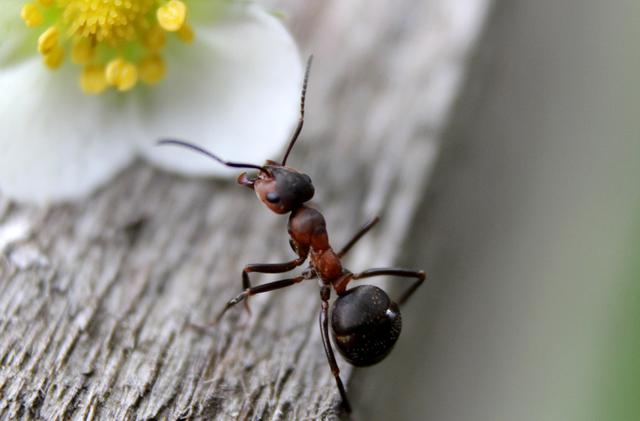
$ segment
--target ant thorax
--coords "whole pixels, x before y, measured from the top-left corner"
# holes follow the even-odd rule
[[[290,235],[297,249],[297,253],[302,257],[311,251],[311,263],[318,274],[325,282],[330,282],[342,275],[343,269],[340,259],[332,249],[329,242],[325,220],[321,213],[316,209],[306,206],[302,206],[292,212],[289,220],[288,229]]]

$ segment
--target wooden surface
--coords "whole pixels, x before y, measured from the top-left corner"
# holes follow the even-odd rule
[[[233,309],[217,328],[204,332],[189,327],[189,321],[203,323],[211,319],[226,301],[241,290],[240,271],[247,262],[280,262],[293,256],[287,244],[286,218],[266,211],[249,191],[228,180],[216,181],[186,179],[158,171],[139,161],[85,202],[41,209],[17,206],[0,197],[0,418],[87,419],[215,418],[220,419],[334,419],[338,411],[335,385],[324,355],[317,324],[320,299],[315,281],[251,300],[252,318],[239,309]],[[326,216],[332,243],[338,249],[360,225],[377,213],[383,220],[351,253],[345,263],[353,270],[392,264],[406,236],[416,206],[437,157],[440,134],[461,81],[469,51],[485,15],[487,1],[403,0],[388,8],[370,0],[299,2],[291,0],[273,3],[288,16],[287,23],[301,43],[302,55],[316,54],[310,85],[305,130],[288,163],[309,173],[316,187],[315,201]],[[339,359],[343,380],[349,378],[350,367]],[[254,277],[256,283],[279,278],[274,275]]]

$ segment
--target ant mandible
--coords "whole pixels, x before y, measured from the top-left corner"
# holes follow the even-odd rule
[[[319,211],[305,204],[313,197],[315,191],[310,177],[286,165],[287,159],[303,127],[305,98],[312,57],[307,62],[300,103],[300,117],[281,164],[270,160],[262,166],[251,164],[226,161],[198,146],[179,140],[162,140],[157,143],[164,145],[171,144],[189,148],[205,155],[228,167],[256,169],[259,173],[248,176],[245,171],[238,176],[237,182],[254,190],[260,201],[276,214],[290,213],[288,227],[290,245],[298,257],[286,263],[248,264],[242,271],[242,292],[227,303],[213,323],[217,323],[229,308],[243,301],[247,304],[247,298],[253,295],[288,287],[306,280],[320,278],[321,311],[319,317],[320,329],[325,352],[345,409],[349,413],[351,409],[341,378],[328,333],[329,301],[332,288],[338,296],[332,305],[331,324],[335,346],[347,361],[354,366],[367,366],[375,364],[387,356],[397,340],[401,330],[401,317],[398,306],[403,304],[425,280],[425,272],[393,268],[376,268],[353,274],[342,266],[341,259],[361,237],[365,234],[379,221],[378,216],[362,227],[340,251],[335,252],[330,245],[324,217]],[[349,282],[382,275],[416,279],[399,298],[396,305],[383,290],[370,284],[347,289]],[[287,272],[303,264],[310,255],[310,265],[301,275],[256,286],[251,285],[249,273],[282,273]]]

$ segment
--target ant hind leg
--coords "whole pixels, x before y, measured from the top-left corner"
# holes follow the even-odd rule
[[[397,301],[398,306],[404,304],[412,296],[415,291],[424,281],[426,277],[425,272],[394,268],[376,268],[374,269],[370,269],[353,275],[351,279],[356,280],[371,277],[388,275],[393,276],[409,278],[416,278],[416,281],[401,295]]]
[[[342,400],[342,405],[346,412],[351,413],[351,407],[342,381],[340,377],[340,372],[331,344],[328,331],[328,317],[329,301],[331,289],[328,285],[322,285],[320,293],[322,302],[321,303],[321,312],[319,316],[319,322],[322,339],[323,344],[330,368],[335,379],[338,390]]]

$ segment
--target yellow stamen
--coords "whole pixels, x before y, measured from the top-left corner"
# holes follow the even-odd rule
[[[163,29],[172,32],[178,31],[184,24],[186,17],[187,9],[185,4],[179,0],[170,0],[168,3],[158,9],[156,15],[158,22]]]
[[[145,46],[152,52],[156,52],[161,50],[164,46],[166,42],[166,38],[165,33],[161,27],[157,25],[155,25],[146,33],[143,41]]]
[[[51,69],[56,69],[60,67],[63,61],[64,57],[64,50],[61,46],[57,45],[44,56],[44,62],[47,67]]]
[[[42,33],[38,39],[38,50],[41,54],[46,55],[52,51],[58,44],[59,38],[59,32],[56,26],[52,26]]]
[[[134,64],[127,62],[121,70],[121,72],[117,86],[117,89],[121,91],[125,91],[129,90],[133,88],[137,82],[138,76],[137,68]]]
[[[106,82],[121,91],[127,91],[134,87],[137,82],[138,74],[136,66],[132,63],[128,62],[121,58],[117,58],[108,63],[105,70]]]
[[[131,90],[140,80],[148,84],[155,84],[163,78],[167,71],[166,64],[160,54],[167,43],[167,32],[174,32],[177,38],[186,43],[192,42],[194,38],[193,28],[187,23],[188,8],[186,0],[24,0],[20,14],[27,27],[41,26],[37,49],[43,57],[44,64],[51,69],[61,67],[67,55],[74,64],[81,66],[79,85],[84,92],[92,94],[100,93],[111,87],[121,91]]]
[[[27,26],[27,27],[32,28],[39,26],[43,21],[43,15],[35,4],[31,3],[27,3],[22,7],[21,12],[21,17]]]
[[[177,32],[178,37],[184,42],[186,43],[190,43],[193,41],[194,37],[194,32],[192,28],[188,23],[184,23],[183,25]]]
[[[148,84],[155,84],[159,82],[164,76],[166,72],[165,64],[161,57],[156,55],[145,58],[141,61],[138,66],[140,79],[144,82]]]
[[[107,87],[107,82],[106,77],[105,70],[104,66],[95,65],[85,67],[81,75],[80,80],[80,85],[82,89],[85,93],[92,94],[98,94],[104,91]]]
[[[72,48],[71,55],[72,60],[75,64],[84,65],[88,65],[93,58],[95,49],[91,41],[85,38],[81,38],[74,43]]]
[[[119,77],[120,71],[123,65],[124,61],[121,57],[117,59],[113,60],[108,63],[105,70],[105,74],[106,80],[109,85],[116,85]]]

